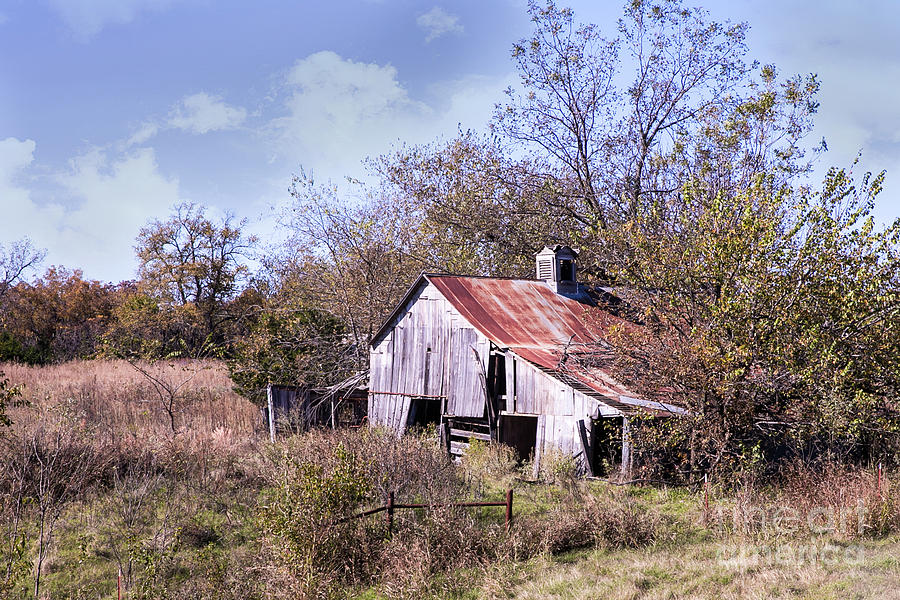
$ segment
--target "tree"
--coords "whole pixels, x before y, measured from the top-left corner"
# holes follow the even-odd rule
[[[207,217],[205,207],[190,203],[183,203],[176,206],[168,221],[153,221],[140,230],[135,247],[140,263],[140,286],[151,296],[164,303],[177,306],[193,305],[197,309],[203,334],[215,344],[221,343],[221,326],[231,317],[223,310],[227,302],[235,296],[248,269],[245,262],[257,241],[254,236],[246,236],[242,230],[246,221],[235,223],[232,216],[226,215],[218,224]]]
[[[314,387],[330,385],[347,377],[356,365],[353,347],[349,344],[344,326],[337,318],[322,310],[294,307],[275,299],[254,320],[247,334],[237,342],[233,358],[229,362],[230,375],[238,393],[259,404],[265,404],[267,386],[271,384]]]
[[[731,197],[701,181],[686,182],[682,195],[689,210],[680,220],[677,237],[651,237],[640,223],[628,222],[607,238],[628,251],[629,261],[622,261],[613,275],[628,283],[616,291],[631,304],[644,327],[622,329],[612,336],[618,353],[618,376],[648,396],[663,396],[691,409],[691,417],[670,422],[667,439],[656,439],[687,461],[694,470],[745,468],[751,457],[773,460],[785,456],[833,456],[846,460],[863,460],[893,454],[900,429],[896,400],[900,391],[900,322],[900,219],[879,230],[870,214],[884,177],[867,175],[857,184],[844,170],[832,169],[819,193],[777,185],[777,176],[759,175],[751,187]],[[656,218],[652,215],[636,215],[635,220]]]
[[[198,355],[208,351],[209,345],[197,308],[194,304],[180,305],[171,305],[136,289],[130,287],[122,290],[119,300],[113,309],[110,322],[102,337],[102,355],[135,360],[141,359],[150,361],[169,357]]]
[[[295,201],[281,219],[282,225],[291,233],[282,254],[265,262],[273,280],[272,287],[296,306],[321,310],[331,314],[343,323],[358,369],[365,369],[368,363],[368,345],[371,338],[421,270],[421,263],[412,258],[408,251],[408,220],[398,212],[398,206],[376,195],[370,195],[366,201],[352,206],[339,196],[336,187],[319,185],[310,177],[302,173],[294,179],[290,191]]]
[[[670,457],[685,449],[691,468],[730,468],[749,456],[831,451],[858,458],[880,433],[895,430],[897,359],[887,348],[896,343],[895,310],[897,225],[878,231],[868,217],[882,178],[866,177],[858,189],[843,171],[832,171],[822,191],[815,195],[799,177],[810,171],[804,141],[817,110],[815,75],[780,80],[774,66],[745,62],[747,24],[712,23],[704,11],[685,7],[679,0],[636,0],[627,5],[615,37],[606,39],[594,25],[578,26],[571,10],[532,2],[528,7],[536,28],[534,36],[513,46],[522,85],[495,109],[494,128],[511,142],[530,149],[558,197],[548,205],[566,210],[585,227],[573,229],[575,243],[587,241],[595,252],[597,273],[627,301],[623,312],[643,327],[623,328],[613,338],[619,357],[615,365],[619,377],[649,396],[664,396],[691,408],[691,418],[670,421],[666,428]]]
[[[660,217],[675,217],[681,209],[676,199],[685,180],[701,178],[727,191],[748,187],[757,172],[771,172],[782,180],[806,169],[800,142],[810,128],[818,84],[813,76],[778,83],[774,67],[763,67],[758,80],[751,75],[757,65],[744,63],[746,24],[711,23],[703,10],[686,8],[677,0],[636,0],[627,5],[617,36],[609,41],[594,25],[577,25],[572,10],[559,8],[551,1],[544,7],[532,1],[528,7],[536,28],[533,38],[516,43],[512,51],[520,72],[521,90],[509,88],[507,102],[496,106],[493,128],[517,145],[523,144],[549,161],[547,177],[554,182],[557,198],[550,203],[563,208],[586,226],[602,232],[639,213],[664,207]],[[635,69],[631,79],[624,68]],[[625,67],[618,59],[625,53]]]
[[[408,236],[405,246],[410,258],[420,263],[422,270],[486,276],[533,276],[534,255],[544,245],[568,238],[579,225],[563,211],[547,209],[549,191],[540,175],[541,168],[531,160],[511,160],[496,141],[467,130],[448,142],[402,149],[392,154],[382,156],[369,164],[383,181],[383,197],[396,207],[393,211],[408,222],[404,229]]]
[[[28,237],[12,243],[8,249],[0,243],[0,303],[11,287],[20,281],[24,273],[38,265],[45,257],[47,251],[35,249]]]
[[[84,279],[80,270],[71,271],[62,267],[53,266],[48,269],[44,276],[30,284],[21,282],[8,292],[5,302],[5,309],[0,318],[0,359],[15,360],[32,363],[58,361],[92,357],[98,352],[100,339],[108,325],[112,313],[124,286],[116,286]]]

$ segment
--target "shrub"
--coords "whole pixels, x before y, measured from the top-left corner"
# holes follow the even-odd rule
[[[272,538],[272,546],[279,561],[293,579],[299,593],[304,597],[328,597],[336,584],[353,582],[361,579],[360,570],[365,568],[368,556],[365,520],[341,520],[358,510],[369,491],[370,485],[359,462],[342,444],[333,449],[329,467],[295,458],[286,452],[276,465],[279,470],[278,482],[260,516],[261,525],[265,533]]]
[[[516,470],[517,462],[516,452],[512,447],[502,444],[493,443],[489,444],[480,440],[472,439],[461,460],[460,465],[465,476],[470,485],[481,491],[491,481],[508,485],[509,480]]]
[[[539,476],[541,480],[551,483],[556,483],[571,488],[576,480],[578,475],[578,467],[573,456],[555,448],[553,448],[544,452],[541,457],[540,462]]]

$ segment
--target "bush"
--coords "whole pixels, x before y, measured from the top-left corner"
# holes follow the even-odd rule
[[[517,464],[516,452],[512,447],[502,444],[493,443],[489,444],[479,440],[472,439],[461,460],[460,465],[469,485],[480,491],[484,490],[488,481],[506,485],[515,472]]]
[[[277,463],[279,481],[260,516],[262,530],[271,537],[274,554],[295,583],[297,592],[304,597],[329,597],[336,585],[360,581],[368,561],[366,520],[342,520],[360,508],[370,489],[370,484],[358,460],[341,444],[333,449],[328,470],[324,465],[300,459],[285,453]]]
[[[658,514],[638,504],[621,490],[613,488],[602,488],[589,493],[576,492],[574,487],[571,492],[562,498],[545,514],[523,518],[521,526],[522,547],[526,555],[541,552],[555,554],[581,548],[600,546],[616,548],[638,548],[653,545],[660,537],[662,529],[662,519]]]
[[[559,484],[569,488],[573,486],[578,476],[578,467],[573,456],[555,448],[543,452],[540,460],[539,477],[542,480],[549,483]]]

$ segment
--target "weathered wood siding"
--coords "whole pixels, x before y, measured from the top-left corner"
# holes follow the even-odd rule
[[[388,332],[370,351],[370,381],[369,420],[374,425],[388,426],[400,432],[405,430],[413,396],[441,396],[433,401],[443,403],[443,412],[450,415],[472,417],[481,417],[484,413],[486,399],[484,382],[490,343],[462,317],[430,282],[411,298],[404,310],[398,314]]]
[[[598,414],[618,414],[616,411],[562,382],[511,352],[506,353],[507,392],[506,411],[512,414],[540,415],[538,423],[536,455],[540,455],[555,448],[567,454],[576,455],[583,451],[578,425],[579,420],[585,420],[590,424],[590,418]]]

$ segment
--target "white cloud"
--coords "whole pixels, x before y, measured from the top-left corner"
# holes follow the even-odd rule
[[[0,230],[0,242],[9,242],[27,236],[31,238],[38,247],[46,247],[55,237],[55,224],[61,222],[64,214],[63,206],[51,203],[39,205],[34,202],[30,188],[29,168],[33,163],[36,144],[33,140],[20,140],[11,137],[0,141],[0,212],[3,218],[3,226]]]
[[[135,145],[139,145],[143,144],[156,136],[159,131],[159,125],[151,122],[147,122],[142,124],[136,132],[130,136],[125,145],[128,147]]]
[[[78,265],[102,265],[103,272],[91,276],[109,279],[120,277],[122,273],[133,273],[136,265],[132,247],[139,230],[148,220],[165,216],[171,207],[182,200],[177,180],[159,173],[154,150],[150,148],[142,148],[130,153],[112,158],[101,150],[93,150],[71,160],[68,171],[58,176],[58,181],[74,199],[73,207],[66,215],[65,222],[59,224],[59,245],[67,250],[66,263]]]
[[[185,97],[173,106],[165,120],[150,120],[143,123],[128,139],[124,144],[124,148],[144,144],[162,131],[169,129],[177,129],[196,134],[204,134],[215,131],[230,130],[238,128],[248,118],[246,109],[225,103],[220,97],[201,92]]]
[[[418,26],[427,32],[426,42],[430,42],[448,33],[462,34],[464,30],[463,26],[459,23],[459,17],[446,12],[436,5],[429,11],[418,16],[416,21]]]
[[[33,161],[33,156],[36,146],[34,140],[28,139],[23,141],[12,137],[0,141],[0,184],[0,188],[4,193],[1,197],[6,198],[6,193],[13,189],[12,180],[18,172],[30,165]]]
[[[514,73],[498,77],[473,76],[432,85],[427,90],[428,103],[412,98],[401,82],[396,69],[390,65],[354,62],[329,51],[322,51],[297,61],[284,80],[288,95],[285,105],[287,115],[272,121],[270,126],[277,141],[276,163],[312,169],[319,179],[341,180],[345,175],[362,176],[361,160],[391,151],[392,145],[428,143],[440,136],[447,138],[454,136],[458,127],[483,129],[489,119],[495,102],[502,98],[502,90],[515,80]]]
[[[383,151],[390,140],[399,138],[404,139],[418,130],[424,120],[433,116],[428,105],[412,100],[398,79],[396,70],[393,66],[356,62],[345,59],[333,52],[322,51],[297,61],[289,71],[285,82],[290,93],[286,106],[289,115],[274,122],[284,150],[295,153],[299,151],[305,162],[348,167],[366,155]]]
[[[138,13],[164,9],[177,0],[50,0],[51,5],[61,18],[76,35],[79,39],[86,40],[98,33],[106,26],[112,24],[120,25],[128,23],[135,19]]]
[[[198,134],[203,134],[213,131],[233,129],[241,125],[246,118],[247,112],[244,108],[229,106],[220,98],[202,92],[185,97],[174,109],[168,120],[169,126]]]
[[[37,246],[49,250],[45,263],[83,268],[87,277],[113,281],[134,275],[136,264],[132,247],[139,230],[148,220],[165,216],[173,205],[182,200],[177,180],[159,173],[153,148],[143,148],[131,153],[111,157],[101,150],[92,150],[71,160],[67,170],[54,176],[53,181],[65,204],[56,201],[45,182],[26,177],[34,159],[35,141],[10,138],[0,141],[0,210],[4,225],[0,232],[0,243],[29,236]],[[48,200],[38,201],[39,196]]]

